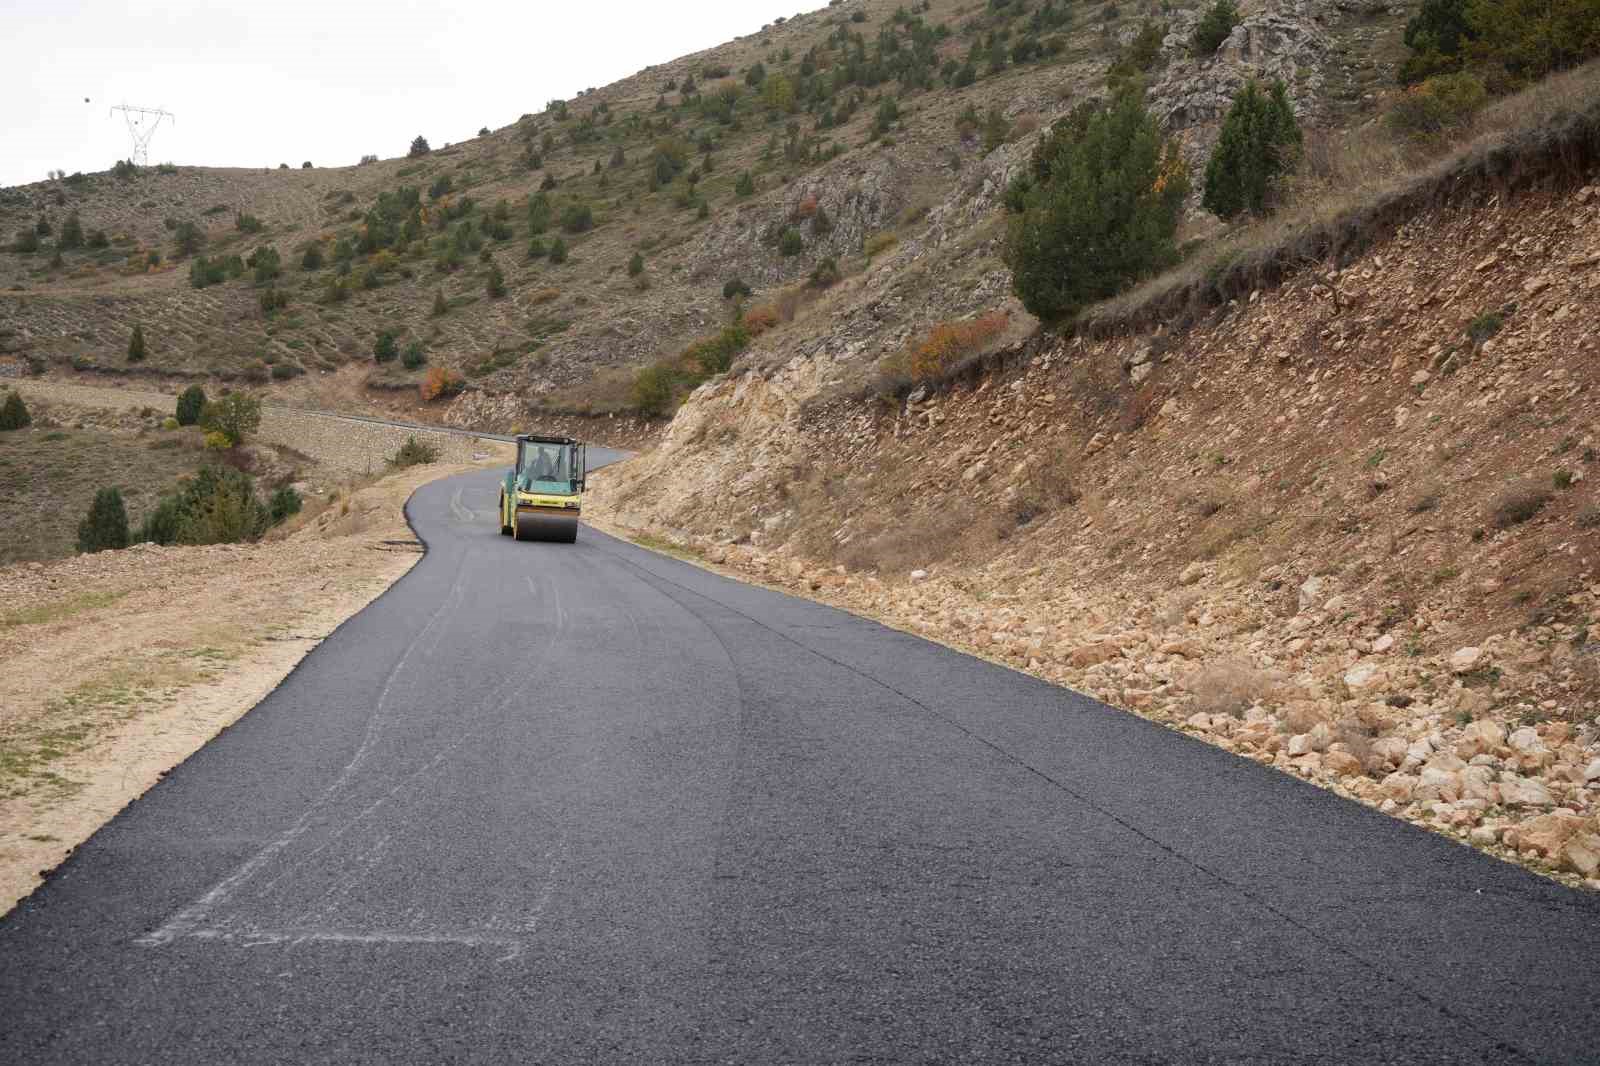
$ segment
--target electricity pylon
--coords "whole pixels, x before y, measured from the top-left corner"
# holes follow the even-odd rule
[[[123,112],[132,142],[132,154],[129,161],[138,166],[148,166],[148,146],[162,120],[171,119],[175,124],[175,116],[164,110],[130,106],[125,104],[112,107],[111,112]]]

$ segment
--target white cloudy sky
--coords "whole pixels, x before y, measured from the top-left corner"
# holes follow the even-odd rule
[[[0,75],[0,186],[39,181],[52,169],[100,171],[130,153],[126,127],[107,111],[116,102],[163,108],[176,114],[176,125],[157,129],[149,161],[204,165],[349,165],[365,153],[399,156],[418,132],[436,146],[469,138],[482,126],[498,128],[547,102],[757,30],[775,17],[822,6],[822,0],[694,0],[676,3],[574,0],[476,4],[443,0],[223,0],[7,0],[0,4],[0,37],[7,41]]]

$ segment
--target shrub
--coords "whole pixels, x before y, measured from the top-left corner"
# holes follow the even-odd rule
[[[425,137],[418,135],[411,143],[408,153],[408,158],[417,158],[426,155],[431,151],[431,147]]]
[[[1469,0],[1465,7],[1472,38],[1464,34],[1461,48],[1469,60],[1487,73],[1494,73],[1499,89],[1510,90],[1580,64],[1600,52],[1600,4],[1592,0]]]
[[[435,366],[431,368],[419,388],[419,394],[424,402],[430,402],[439,398],[453,396],[461,392],[465,384],[464,378],[458,373],[447,368]]]
[[[724,372],[730,367],[734,358],[748,346],[750,339],[749,331],[740,323],[726,327],[714,336],[702,339],[689,346],[682,354],[681,363],[698,366],[701,372],[708,375]]]
[[[863,247],[863,253],[869,261],[877,255],[894,247],[898,242],[897,235],[886,231],[871,235],[865,241]]]
[[[281,274],[281,257],[274,246],[264,246],[254,250],[245,262],[253,271],[253,281],[259,285],[275,279]]]
[[[1431,77],[1399,96],[1384,115],[1385,122],[1394,133],[1417,140],[1427,140],[1445,135],[1466,126],[1487,101],[1488,93],[1483,81],[1473,73],[1457,72]]]
[[[261,400],[244,392],[233,392],[215,401],[206,402],[202,409],[200,424],[204,429],[223,435],[230,446],[236,446],[243,442],[248,434],[253,433],[259,428],[261,417]]]
[[[271,367],[270,376],[271,380],[288,380],[306,373],[304,368],[295,362],[278,362]]]
[[[198,425],[207,400],[203,387],[197,384],[192,384],[179,395],[176,405],[175,417],[178,424],[184,426]]]
[[[117,160],[112,169],[113,176],[121,180],[127,180],[137,176],[138,172],[137,167],[129,160]]]
[[[377,334],[373,351],[375,361],[381,364],[395,359],[398,354],[398,348],[395,334],[389,330],[382,330]]]
[[[268,503],[268,511],[273,524],[281,523],[289,517],[300,512],[302,508],[302,497],[292,486],[281,486],[273,494]]]
[[[304,271],[313,271],[321,269],[324,265],[324,255],[320,241],[313,241],[307,245],[302,255],[301,266]]]
[[[301,164],[301,169],[312,169],[313,165],[311,161],[307,160]]]
[[[269,315],[287,306],[289,296],[287,290],[280,290],[274,284],[261,291],[258,296],[258,303],[263,313]]]
[[[93,249],[104,249],[108,247],[110,243],[109,238],[105,231],[100,229],[96,229],[90,233],[87,239],[87,246]]]
[[[1493,311],[1480,314],[1474,317],[1465,328],[1465,332],[1469,339],[1476,344],[1481,344],[1495,335],[1503,328],[1504,316],[1501,311]]]
[[[1453,71],[1459,67],[1463,45],[1477,36],[1467,17],[1468,0],[1424,0],[1418,12],[1407,22],[1403,36],[1404,44],[1413,51],[1399,69],[1399,82],[1407,85],[1420,82],[1433,75]]]
[[[164,430],[171,431],[180,428],[180,424],[176,418],[170,416],[162,420],[161,427]]]
[[[977,353],[987,344],[1004,332],[1009,320],[1005,312],[995,311],[977,318],[940,324],[911,349],[908,368],[912,377],[919,381],[939,380],[958,367],[963,360]]]
[[[549,261],[553,264],[561,264],[566,262],[568,258],[568,250],[565,241],[558,235],[551,244],[548,255]]]
[[[836,262],[833,258],[829,257],[820,261],[813,270],[808,280],[808,285],[817,289],[826,289],[837,283],[842,278]]]
[[[641,253],[636,251],[629,260],[627,267],[627,273],[629,277],[636,277],[644,273],[645,265],[644,259]]]
[[[1224,120],[1217,143],[1207,163],[1202,202],[1207,209],[1227,220],[1246,210],[1259,214],[1264,211],[1272,180],[1292,169],[1297,160],[1302,138],[1282,80],[1276,81],[1266,93],[1252,79],[1238,92]]]
[[[439,317],[447,313],[449,309],[449,304],[443,295],[442,290],[437,290],[431,311],[432,316]]]
[[[750,297],[752,289],[740,278],[736,276],[727,281],[724,286],[722,292],[724,299],[731,299],[737,296]]]
[[[125,548],[129,542],[129,531],[127,515],[120,492],[116,487],[99,489],[87,514],[78,527],[77,536],[78,551],[88,553]]]
[[[552,216],[552,208],[547,194],[540,190],[529,197],[527,214],[530,235],[536,235],[544,233],[549,227]]]
[[[426,363],[426,356],[424,348],[420,341],[413,340],[406,345],[401,357],[402,366],[409,370],[417,370]]]
[[[1107,74],[1107,85],[1113,88],[1119,88],[1139,75],[1152,69],[1160,59],[1161,48],[1168,29],[1165,24],[1159,24],[1147,18],[1141,25],[1139,32],[1120,53]]]
[[[272,513],[255,495],[253,482],[247,474],[231,467],[207,465],[184,483],[178,492],[163,499],[140,528],[137,539],[162,544],[178,543],[196,545],[256,540],[274,521]]]
[[[990,152],[1004,144],[1011,134],[1011,125],[998,108],[991,108],[983,124],[983,145],[985,153]]]
[[[1191,50],[1193,55],[1199,58],[1211,56],[1230,35],[1240,20],[1239,10],[1232,0],[1216,0],[1197,24],[1191,38]]]
[[[19,392],[12,391],[7,394],[4,404],[0,404],[0,431],[18,430],[31,424],[32,418],[22,397]]]
[[[1187,172],[1175,143],[1166,140],[1136,93],[1122,93],[1108,104],[1086,104],[1055,125],[1039,145],[1028,168],[1007,195],[1008,208],[1013,211],[1007,234],[1006,258],[1013,271],[1013,289],[1031,313],[1047,321],[1069,317],[1090,302],[1113,295],[1128,283],[1177,261],[1176,230],[1188,188]]]
[[[751,338],[759,337],[777,325],[780,320],[779,310],[770,305],[764,305],[748,309],[742,316],[740,321],[746,331]]]
[[[1497,528],[1504,529],[1527,521],[1534,517],[1552,498],[1552,492],[1539,482],[1530,480],[1506,489],[1491,501],[1489,511],[1490,522]]]
[[[31,226],[18,230],[16,238],[11,247],[11,251],[21,254],[29,254],[36,253],[40,247],[39,237]]]
[[[818,206],[810,219],[810,227],[813,236],[819,238],[832,231],[832,221],[824,208]]]
[[[180,257],[195,254],[205,246],[206,238],[204,231],[194,222],[186,220],[178,223],[174,229],[174,241],[176,252]]]
[[[259,218],[244,212],[236,213],[235,225],[238,230],[245,233],[258,233],[264,229],[264,225]]]
[[[84,243],[84,233],[78,213],[74,211],[67,216],[57,241],[58,248],[70,250],[80,248]]]
[[[634,407],[645,417],[658,417],[666,413],[671,407],[674,391],[674,377],[670,367],[659,364],[643,368],[636,373],[632,388],[632,399]]]
[[[495,299],[505,296],[506,292],[504,275],[498,264],[491,264],[486,277],[486,291],[488,296]]]
[[[743,171],[736,180],[734,189],[736,196],[743,198],[753,195],[756,190],[752,174],[748,171]]]
[[[803,239],[798,230],[792,227],[788,227],[781,233],[778,244],[778,250],[782,256],[789,257],[799,255],[804,249]]]
[[[131,336],[127,353],[128,362],[135,362],[142,361],[146,356],[146,344],[141,324],[136,323]]]
[[[387,461],[393,468],[402,469],[417,465],[430,464],[438,460],[438,447],[428,442],[419,440],[414,436],[408,436],[405,442]]]
[[[561,220],[561,226],[564,231],[571,234],[577,234],[586,232],[594,227],[594,220],[592,208],[587,203],[576,203],[568,206],[562,213]]]

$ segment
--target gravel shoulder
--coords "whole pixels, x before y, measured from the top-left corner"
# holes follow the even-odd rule
[[[284,538],[258,544],[165,548],[152,545],[0,569],[0,657],[8,666],[0,676],[0,908],[9,909],[95,830],[271,691],[324,638],[411,569],[422,550],[402,514],[404,503],[420,484],[475,468],[469,464],[432,464],[398,472],[338,498]]]

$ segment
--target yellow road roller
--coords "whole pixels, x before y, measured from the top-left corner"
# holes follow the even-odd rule
[[[536,435],[517,435],[516,466],[507,475],[500,493],[500,533],[521,540],[536,540],[572,543],[577,537],[586,469],[586,446],[572,438]]]

